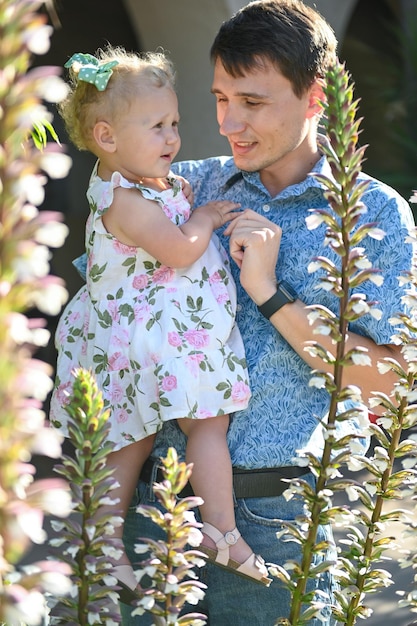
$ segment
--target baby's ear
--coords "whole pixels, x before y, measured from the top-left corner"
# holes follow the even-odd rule
[[[93,129],[93,135],[94,139],[97,144],[103,151],[111,153],[115,151],[116,147],[115,136],[114,138],[113,127],[108,122],[102,121],[98,121],[95,125]]]

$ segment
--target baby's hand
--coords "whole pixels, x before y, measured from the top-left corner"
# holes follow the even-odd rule
[[[175,177],[181,182],[182,190],[185,196],[191,207],[193,206],[194,198],[194,196],[192,188],[190,184],[186,179],[179,175]]]
[[[198,207],[195,211],[203,213],[209,216],[213,223],[213,230],[214,230],[235,219],[241,213],[237,210],[242,206],[238,203],[225,200],[221,201],[213,201],[209,202],[205,205]]]

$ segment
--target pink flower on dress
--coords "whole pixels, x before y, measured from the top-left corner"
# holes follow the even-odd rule
[[[108,311],[113,321],[118,322],[120,318],[118,301],[114,300],[109,300],[107,304]]]
[[[130,254],[131,256],[135,255],[137,251],[137,247],[127,245],[120,242],[114,239],[113,244],[113,249],[114,249],[116,253],[126,255]]]
[[[198,419],[205,419],[213,417],[213,413],[203,408],[199,408],[197,412],[197,415]]]
[[[129,360],[125,355],[120,352],[115,352],[108,359],[110,371],[118,371],[123,369],[127,369],[129,366]]]
[[[126,409],[124,408],[122,408],[117,411],[115,416],[116,418],[116,422],[119,423],[126,423],[129,417],[129,415]]]
[[[161,382],[161,387],[163,391],[165,391],[169,392],[177,388],[177,378],[173,375],[168,375],[163,378]]]
[[[164,204],[162,208],[163,208],[163,211],[167,217],[171,220],[173,219],[174,213],[171,209],[169,205],[165,204]]]
[[[112,387],[111,385],[110,396],[111,402],[114,404],[120,403],[123,399],[125,394],[124,395],[124,390],[122,386],[117,382],[113,382]]]
[[[237,381],[232,385],[232,389],[231,396],[234,401],[240,404],[244,404],[249,400],[250,394],[250,390],[248,386],[242,381]]]
[[[142,290],[146,288],[148,284],[149,280],[148,276],[145,274],[139,274],[141,275],[136,275],[133,280],[133,288],[138,290]]]
[[[58,386],[56,390],[56,397],[58,401],[58,403],[62,406],[68,405],[70,401],[70,397],[69,396],[71,395],[73,386],[71,382],[67,382]]]
[[[207,346],[209,343],[209,335],[206,329],[191,329],[184,332],[184,337],[190,345],[196,348],[201,348]]]
[[[219,282],[222,282],[222,279],[220,275],[219,271],[217,271],[210,275],[209,280],[210,285],[212,285]]]
[[[78,311],[74,311],[70,313],[68,317],[68,321],[72,324],[73,324],[81,318],[80,314]]]
[[[184,361],[187,368],[191,375],[196,379],[199,373],[199,365],[204,359],[204,355],[200,353],[198,354],[189,355]]]
[[[220,304],[224,304],[228,302],[229,300],[229,295],[227,290],[224,284],[222,282],[220,283],[212,283],[211,285],[211,289],[215,297],[216,301]]]
[[[180,335],[175,331],[170,331],[172,332],[168,332],[168,342],[171,346],[175,347],[179,347],[182,343]]]
[[[133,309],[134,313],[135,321],[139,323],[145,323],[150,319],[151,309],[150,305],[145,302],[139,302],[134,305]]]
[[[175,271],[173,268],[166,266],[162,266],[155,270],[153,277],[153,282],[157,284],[165,284],[170,282],[174,279],[175,275]]]
[[[84,302],[89,298],[87,290],[85,290],[81,293],[80,297],[80,301],[83,302]]]
[[[130,339],[128,331],[125,329],[120,328],[116,328],[114,333],[111,338],[111,345],[117,347],[128,347],[130,343]]]
[[[62,325],[60,327],[59,325],[58,334],[59,342],[61,345],[66,342],[68,335],[69,334],[66,326]]]

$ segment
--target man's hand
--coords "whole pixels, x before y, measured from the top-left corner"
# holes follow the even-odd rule
[[[243,287],[256,304],[262,304],[270,298],[276,291],[276,269],[282,232],[280,227],[274,224],[264,217],[247,208],[225,228],[224,234],[230,236],[230,254],[240,269],[240,280]]]

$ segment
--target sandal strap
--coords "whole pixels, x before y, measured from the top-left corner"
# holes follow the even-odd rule
[[[236,528],[231,531],[227,531],[224,535],[215,527],[208,522],[204,522],[201,531],[214,541],[218,551],[215,561],[220,564],[226,565],[229,561],[229,546],[236,544],[241,535],[238,529]]]

